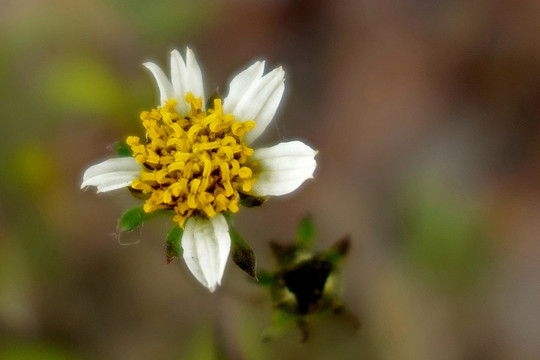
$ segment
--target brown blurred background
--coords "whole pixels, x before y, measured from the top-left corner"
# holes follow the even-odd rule
[[[400,359],[533,360],[540,356],[540,1],[339,1],[321,0],[273,1],[3,0],[0,4],[0,100],[2,137],[0,155],[0,359]],[[319,150],[316,178],[289,197],[275,198],[260,209],[244,210],[236,217],[237,227],[257,252],[260,267],[272,268],[267,240],[293,238],[298,220],[309,210],[318,224],[317,247],[322,250],[345,233],[351,233],[354,247],[343,267],[343,300],[364,324],[357,333],[333,316],[314,317],[311,340],[301,345],[296,330],[273,342],[262,344],[259,337],[271,318],[271,305],[262,289],[253,285],[230,263],[221,290],[213,295],[196,283],[181,260],[166,266],[163,241],[171,223],[166,220],[152,222],[121,243],[139,243],[124,247],[112,237],[120,213],[137,203],[125,191],[100,195],[78,189],[85,167],[113,155],[110,145],[130,134],[141,134],[138,112],[156,105],[157,95],[153,80],[140,63],[151,59],[168,69],[168,52],[175,47],[184,52],[187,45],[193,48],[203,69],[206,91],[225,93],[231,76],[256,59],[266,59],[270,67],[282,65],[287,73],[287,90],[278,114],[259,145],[269,145],[285,139],[301,139]]]

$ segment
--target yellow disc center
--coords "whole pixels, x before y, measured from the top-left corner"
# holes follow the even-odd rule
[[[254,151],[244,143],[244,135],[256,125],[254,121],[241,122],[236,120],[232,114],[224,114],[220,98],[214,101],[214,108],[206,112],[202,108],[202,98],[195,98],[191,93],[186,96],[186,100],[190,105],[190,112],[182,118],[175,109],[177,102],[173,98],[160,108],[142,112],[140,117],[147,134],[146,144],[141,144],[139,137],[129,136],[126,141],[137,161],[144,166],[140,177],[133,181],[132,188],[150,195],[143,208],[147,213],[160,209],[170,209],[175,211],[174,219],[183,227],[185,220],[195,212],[210,218],[223,211],[238,212],[239,190],[249,192],[254,181],[251,168],[245,165],[248,158]]]

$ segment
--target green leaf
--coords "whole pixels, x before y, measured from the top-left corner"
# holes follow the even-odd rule
[[[173,259],[182,255],[183,251],[181,245],[181,241],[183,234],[183,230],[177,223],[170,231],[167,236],[166,241],[166,247],[167,263],[170,263]]]
[[[132,151],[130,146],[124,141],[119,141],[121,142],[116,142],[114,145],[114,149],[117,154],[121,157],[131,157],[132,155]]]
[[[146,213],[143,209],[143,206],[137,206],[127,211],[123,214],[119,220],[117,229],[119,233],[120,232],[130,231],[139,226],[144,222],[156,216],[161,214],[171,212],[168,210],[158,210],[150,213]]]
[[[297,241],[300,246],[304,247],[308,247],[311,243],[314,237],[315,229],[314,223],[312,218],[310,214],[306,214],[300,222],[297,232]]]
[[[231,227],[229,231],[231,237],[232,243],[232,258],[236,265],[245,272],[252,277],[257,279],[256,268],[256,257],[254,252],[250,246],[240,235],[235,229]]]
[[[239,204],[245,207],[251,208],[260,206],[266,202],[269,198],[269,196],[265,196],[259,197],[240,193]]]

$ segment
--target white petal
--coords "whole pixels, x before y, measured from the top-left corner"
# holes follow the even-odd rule
[[[280,67],[275,69],[269,73],[262,77],[261,76],[264,69],[264,63],[256,63],[249,68],[235,77],[231,83],[229,94],[225,100],[224,109],[225,113],[232,113],[238,121],[255,120],[256,124],[254,129],[246,134],[245,141],[249,144],[259,137],[271,121],[276,111],[282,97],[284,89],[284,70]]]
[[[191,49],[187,48],[185,61],[177,50],[173,50],[171,53],[171,75],[172,87],[174,91],[174,98],[176,98],[178,102],[176,109],[179,114],[183,116],[187,114],[190,108],[188,103],[186,101],[186,95],[191,92],[196,98],[202,98],[203,109],[205,108],[204,91],[203,87],[202,74],[201,70]]]
[[[281,101],[285,86],[283,80],[277,87],[273,89],[271,93],[268,97],[266,102],[262,106],[258,113],[255,117],[256,124],[254,128],[245,135],[245,140],[247,144],[249,144],[256,140],[264,131],[273,118]]]
[[[233,78],[230,84],[229,92],[223,103],[223,108],[225,113],[234,113],[238,104],[253,83],[263,76],[265,62],[257,61],[245,70],[241,72]]]
[[[215,290],[216,286],[221,284],[221,280],[224,272],[231,245],[227,221],[220,213],[211,219],[208,219],[196,216],[190,217],[186,222],[184,233],[182,239],[183,257],[188,267],[198,281],[206,287],[212,292]]]
[[[160,93],[160,104],[164,105],[165,102],[174,97],[173,86],[160,67],[155,64],[151,62],[147,62],[143,64],[151,73],[154,77],[159,89]]]
[[[250,159],[258,161],[260,165],[254,176],[256,180],[253,185],[250,194],[261,196],[273,195],[274,196],[287,194],[295,190],[306,180],[311,178],[316,167],[316,162],[314,158],[317,152],[300,141],[293,141],[291,142],[281,143],[272,147],[256,150]]]
[[[85,171],[81,188],[89,186],[97,186],[97,192],[105,192],[129,186],[132,182],[134,180],[140,176],[140,172],[142,168],[141,164],[137,163],[134,157],[124,157],[120,158],[113,158],[92,166]]]
[[[194,55],[193,51],[189,48],[187,48],[186,55],[186,66],[188,77],[188,81],[189,85],[188,88],[188,92],[192,92],[196,98],[202,97],[203,108],[205,107],[204,90],[201,70]]]
[[[185,99],[186,94],[188,90],[187,89],[188,74],[187,73],[186,66],[182,57],[176,49],[171,52],[171,78],[175,96],[177,100],[178,104],[176,108],[177,112],[182,116],[185,116],[189,110],[189,106]]]

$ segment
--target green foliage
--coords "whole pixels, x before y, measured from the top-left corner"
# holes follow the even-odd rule
[[[143,206],[137,206],[127,211],[123,214],[119,220],[118,225],[118,231],[123,232],[132,230],[140,225],[147,220],[147,213],[143,210]]]
[[[181,256],[183,252],[181,245],[181,241],[183,234],[183,230],[177,223],[170,231],[167,235],[166,242],[166,248],[167,262],[171,262],[175,258]]]
[[[310,214],[306,214],[301,220],[297,230],[297,234],[296,238],[299,246],[304,247],[308,247],[312,242],[314,238],[315,232],[315,227],[314,222]]]
[[[132,230],[139,226],[146,221],[152,218],[161,214],[165,214],[171,212],[167,210],[160,210],[149,213],[145,212],[142,205],[130,209],[123,214],[119,220],[117,228],[118,232],[123,232]]]
[[[266,270],[259,270],[257,273],[258,284],[262,286],[271,286],[274,282],[274,277],[272,273]]]
[[[236,230],[232,227],[230,227],[229,231],[232,242],[232,259],[237,266],[253,278],[257,279],[256,266],[256,257],[254,252],[250,245],[246,242]]]
[[[250,245],[248,244],[236,230],[233,225],[232,212],[224,212],[223,215],[227,221],[229,228],[229,234],[231,238],[232,245],[231,247],[232,259],[235,264],[242,270],[255,279],[257,279],[256,264],[256,257],[254,252]]]
[[[350,248],[350,236],[346,235],[334,243],[331,248],[328,249],[324,255],[325,260],[328,261],[335,266],[346,256]]]
[[[225,218],[230,228],[231,226],[232,228],[233,223],[232,222],[232,216],[233,214],[231,212],[227,211],[225,212],[222,213],[222,214]]]
[[[359,326],[359,320],[355,315],[347,311],[339,299],[340,288],[336,284],[340,263],[349,252],[351,240],[348,234],[335,242],[328,250],[320,252],[310,248],[315,235],[315,226],[312,218],[308,213],[300,220],[295,243],[284,244],[276,241],[270,241],[269,245],[277,265],[273,271],[259,271],[259,284],[266,287],[270,293],[274,310],[272,324],[264,333],[263,340],[268,341],[273,340],[282,335],[291,325],[296,324],[300,332],[302,342],[307,341],[310,335],[309,317],[332,311],[352,324],[356,330]]]
[[[130,146],[124,141],[119,141],[114,144],[114,149],[117,154],[121,157],[131,157],[132,155],[132,151]]]
[[[151,195],[152,194],[146,193],[142,192],[144,191],[133,189],[132,187],[128,187],[128,189],[131,195],[136,198],[141,200],[145,200],[149,198]]]

